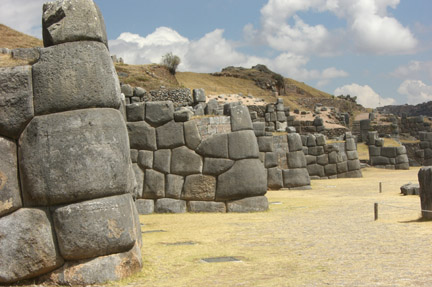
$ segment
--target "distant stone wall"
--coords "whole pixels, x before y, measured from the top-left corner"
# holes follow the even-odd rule
[[[354,137],[350,133],[346,133],[345,138],[345,142],[329,144],[326,144],[325,135],[317,134],[302,135],[303,151],[305,155],[307,164],[307,169],[312,180],[313,179],[351,178],[357,178],[362,177],[360,162],[358,158],[357,149]]]
[[[0,68],[0,283],[9,286],[15,282],[27,279],[64,285],[84,285],[101,283],[126,277],[142,268],[141,249],[142,245],[139,218],[133,199],[136,185],[128,147],[129,143],[126,125],[120,112],[121,96],[119,82],[107,48],[105,26],[98,7],[90,0],[48,2],[43,7],[43,31],[45,47],[38,50],[37,62],[32,66]]]
[[[423,161],[423,165],[426,166],[431,166],[432,164],[432,132],[419,132],[419,136],[420,142],[419,146],[420,148],[416,153],[416,155],[420,157]]]
[[[126,106],[131,153],[134,171],[139,184],[137,206],[140,213],[145,214],[154,212],[161,213],[204,212],[247,212],[268,210],[268,203],[265,194],[267,190],[267,173],[259,158],[259,151],[248,110],[245,106],[235,106],[230,109],[230,117],[203,117],[196,119],[180,116],[181,110],[174,113],[174,104],[168,100],[163,102],[141,102]]]
[[[409,162],[405,146],[395,147],[384,147],[384,141],[382,138],[378,138],[378,134],[375,130],[371,132],[369,132],[367,141],[369,150],[369,165],[379,168],[392,169],[409,169]]]
[[[405,133],[410,134],[410,135],[419,139],[420,135],[420,132],[430,132],[432,131],[430,123],[425,122],[424,118],[423,116],[409,117],[403,116],[400,121],[400,129],[401,133]]]

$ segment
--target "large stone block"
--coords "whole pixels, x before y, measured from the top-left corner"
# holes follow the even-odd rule
[[[132,168],[135,176],[136,184],[137,182],[137,188],[136,186],[137,191],[136,198],[142,198],[143,192],[144,174],[144,173],[138,165],[138,164],[133,163],[135,164],[132,164]]]
[[[201,137],[197,127],[196,121],[189,121],[184,123],[184,130],[185,142],[187,146],[188,147],[193,150],[197,149],[201,142]]]
[[[198,174],[202,172],[203,163],[202,162],[202,158],[192,150],[188,149],[187,147],[183,146],[172,150],[171,167],[171,173],[184,176],[194,174]]]
[[[346,140],[345,146],[346,150],[347,151],[353,151],[357,149],[355,139],[353,138],[349,138],[347,139]]]
[[[216,178],[212,176],[198,174],[186,176],[183,191],[182,199],[186,200],[201,201],[211,201],[215,199],[216,185]]]
[[[317,163],[324,166],[325,165],[327,165],[329,163],[328,160],[329,162],[328,158],[328,154],[324,154],[316,157],[317,159]]]
[[[235,106],[231,108],[231,128],[233,132],[237,131],[246,130],[253,130],[253,127],[248,108],[246,106],[240,105],[239,106]]]
[[[150,151],[142,150],[138,152],[138,157],[137,161],[138,165],[144,170],[147,169],[152,169],[153,167],[153,160],[154,152]]]
[[[170,173],[171,157],[171,150],[167,149],[161,149],[154,152],[154,156],[153,169],[166,174]]]
[[[206,98],[205,91],[204,89],[193,89],[192,93],[193,95],[193,103],[196,104],[200,103],[204,103],[206,102]]]
[[[349,171],[358,170],[361,168],[360,163],[361,162],[357,159],[358,160],[349,160],[348,163],[348,169]]]
[[[158,149],[172,149],[180,146],[185,145],[183,123],[178,123],[171,121],[164,125],[157,128],[156,127],[157,143]]]
[[[381,154],[381,147],[371,146],[368,147],[369,153],[369,155],[370,157],[375,156],[380,156]]]
[[[338,174],[337,173],[337,164],[329,164],[325,166],[324,165],[324,169],[326,176],[330,176]]]
[[[22,202],[18,176],[17,149],[16,145],[13,141],[0,137],[0,216],[3,216],[14,211],[22,206]]]
[[[229,159],[215,158],[205,158],[204,161],[203,174],[217,176],[223,173],[232,167],[234,163],[234,161]]]
[[[346,173],[348,170],[348,163],[346,161],[342,161],[344,162],[337,163],[337,170],[338,174],[342,173]]]
[[[181,197],[182,189],[183,191],[184,180],[183,176],[173,175],[175,174],[169,174],[167,175],[166,176],[166,185],[165,196],[169,198],[180,199]]]
[[[135,202],[136,207],[139,214],[141,215],[152,214],[154,211],[154,200],[150,199],[137,199]]]
[[[381,165],[386,165],[390,163],[389,158],[381,156],[372,156],[374,157],[370,157],[370,163],[372,166]]]
[[[22,208],[9,215],[0,218],[0,283],[6,284],[29,278],[35,277],[53,270],[61,266],[64,261],[59,254],[56,244],[56,239],[50,221],[48,212],[41,209],[34,209]]]
[[[306,186],[310,186],[310,179],[307,168],[300,168],[298,169],[293,169],[283,170],[283,173],[284,187],[292,189],[305,187]]]
[[[381,150],[381,156],[387,157],[390,158],[395,158],[397,155],[397,148],[395,147],[382,147]]]
[[[424,210],[431,211],[432,209],[432,167],[430,166],[426,166],[428,167],[423,167],[419,170],[418,175],[418,179],[420,188],[419,193],[420,193],[421,209]],[[423,212],[422,210],[422,217],[425,219],[432,219],[432,212]]]
[[[325,175],[324,167],[320,165],[316,164],[310,164],[312,165],[307,165],[307,170],[310,176],[313,176],[324,177]]]
[[[144,121],[145,119],[145,103],[143,102],[139,102],[141,103],[135,103],[127,105],[126,106],[127,121],[129,122]]]
[[[64,0],[60,1],[47,2],[43,5],[42,28],[44,44],[46,47],[68,42],[89,41],[96,41],[104,43],[105,46],[108,47],[106,30],[103,17],[97,5],[91,0]]]
[[[134,149],[143,150],[149,150],[153,151],[157,149],[156,140],[156,133],[155,129],[145,122],[131,122],[127,123],[127,127],[129,138],[130,144],[130,148]]]
[[[119,109],[121,100],[120,95],[120,88],[116,72],[108,50],[101,42],[83,42],[67,43],[48,48],[41,49],[41,55],[40,59],[33,67],[34,106],[35,114],[38,115],[88,108],[110,108]]]
[[[47,282],[66,286],[86,286],[105,283],[105,282],[119,280],[128,277],[142,269],[142,260],[141,251],[139,245],[135,244],[133,248],[126,252],[103,256],[91,259],[67,262],[60,268],[44,277]]]
[[[276,168],[271,168],[267,169],[267,176],[268,188],[275,190],[277,190],[283,187],[283,181],[282,170],[278,168],[274,167]]]
[[[119,111],[111,109],[88,109],[35,117],[26,128],[20,139],[19,157],[21,181],[25,205],[53,205],[67,203],[113,195],[127,193],[130,157],[126,127]]]
[[[296,152],[291,152],[287,153],[287,157],[288,163],[289,168],[305,168],[306,166],[306,159],[304,154],[302,151],[298,151]]]
[[[265,122],[253,122],[253,128],[256,136],[259,137],[265,136]]]
[[[187,204],[189,212],[197,213],[201,213],[205,212],[210,213],[225,213],[226,211],[226,206],[224,202],[201,201],[189,201]]]
[[[156,213],[185,213],[187,210],[186,202],[187,201],[168,198],[161,198],[163,199],[159,199],[156,201],[155,210]]]
[[[255,197],[250,197],[238,200],[230,201],[227,202],[227,212],[236,212],[241,213],[256,212],[260,212],[267,211],[268,209],[268,201],[266,197],[264,196],[257,196]]]
[[[53,219],[61,256],[68,260],[77,260],[89,258],[128,251],[133,247],[136,241],[134,228],[133,213],[132,207],[133,203],[132,196],[128,194],[118,196],[108,197],[73,204],[53,209]]]
[[[162,101],[158,102],[147,102],[146,105],[146,113],[145,111],[146,120],[150,123],[155,126],[159,126],[164,124],[174,119],[174,106],[172,102],[170,101]]]
[[[347,156],[348,161],[349,160],[353,160],[358,159],[358,155],[357,151],[348,151],[346,152]]]
[[[257,137],[258,145],[260,153],[261,152],[273,152],[274,148],[273,143],[273,136],[264,136],[262,137]]]
[[[146,199],[154,199],[161,198],[165,197],[165,178],[164,174],[159,172],[152,169],[148,169],[145,171],[144,188],[143,197]]]
[[[267,152],[266,154],[265,152],[265,157],[264,164],[265,168],[270,168],[277,167],[279,162],[277,161],[279,160],[278,153],[274,152]]]
[[[267,190],[267,172],[263,165],[259,159],[246,159],[237,161],[236,161],[232,168],[218,177],[218,181],[216,193],[216,200],[218,201],[242,198],[247,197],[264,195]]]
[[[32,71],[30,66],[17,66],[19,67],[4,68],[0,68],[0,135],[1,135],[16,139],[18,138],[28,122],[33,118],[34,114],[33,99],[32,76]]]
[[[198,147],[196,151],[200,154],[206,157],[221,158],[228,158],[228,135],[226,134],[216,134],[202,141]]]
[[[299,134],[295,133],[294,133],[286,135],[288,139],[289,151],[292,152],[299,151],[303,149],[302,139]]]
[[[228,136],[229,158],[234,160],[250,158],[259,158],[259,151],[256,136],[252,130],[246,130],[244,131],[240,131],[229,133]]]

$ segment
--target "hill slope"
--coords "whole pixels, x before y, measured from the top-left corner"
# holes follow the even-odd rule
[[[20,48],[43,47],[43,41],[39,39],[25,34],[17,31],[7,26],[0,24],[0,48],[7,48],[11,49]]]

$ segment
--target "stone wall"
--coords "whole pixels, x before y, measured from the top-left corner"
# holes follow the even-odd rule
[[[139,186],[137,205],[140,214],[146,214],[154,212],[161,213],[202,212],[247,212],[268,210],[268,203],[265,194],[267,190],[267,173],[259,159],[258,146],[247,107],[243,106],[235,106],[230,109],[231,117],[207,117],[195,119],[177,116],[172,102],[142,102],[126,106],[132,163]]]
[[[320,134],[316,134],[302,135],[303,151],[305,155],[307,164],[307,169],[312,180],[313,179],[352,178],[363,177],[360,168],[360,162],[358,158],[357,149],[354,137],[350,133],[346,133],[344,142],[330,144],[326,144],[326,139],[324,135]]]
[[[384,141],[382,138],[378,138],[378,132],[374,131],[368,133],[368,140],[367,140],[369,152],[369,165],[379,168],[394,169],[409,169],[409,162],[405,146],[395,147],[384,147]]]
[[[416,153],[417,156],[423,160],[423,165],[426,166],[431,166],[432,164],[432,132],[419,132],[419,136],[420,142],[419,146],[420,148]]]
[[[423,116],[410,117],[406,117],[406,115],[403,115],[400,121],[400,127],[401,133],[405,133],[410,134],[410,135],[419,139],[420,135],[420,132],[432,132],[430,123],[426,122]]]
[[[119,110],[121,99],[119,82],[107,48],[103,19],[97,6],[90,0],[48,2],[43,7],[43,36],[46,48],[41,48],[38,60],[34,65],[0,69],[0,207],[0,284],[8,284],[26,279],[47,281],[64,285],[85,285],[120,279],[141,269],[141,235],[138,215],[133,199],[136,185],[128,148],[129,144],[126,125]]]

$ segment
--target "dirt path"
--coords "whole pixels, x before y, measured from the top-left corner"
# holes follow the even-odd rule
[[[348,179],[313,181],[313,191],[272,191],[268,193],[269,201],[273,203],[269,212],[250,214],[205,214],[153,215],[141,217],[144,243],[143,254],[145,265],[141,274],[120,283],[113,283],[114,286],[432,286],[432,222],[419,222],[420,208],[418,196],[401,196],[399,188],[403,183],[416,182],[418,168],[407,171],[395,171],[366,169],[363,179]],[[242,262],[202,263],[201,258],[231,256],[238,258]],[[379,221],[373,221],[373,202],[380,202]],[[383,181],[383,193],[378,192],[379,181]],[[406,208],[402,209],[383,205],[383,203]]]

